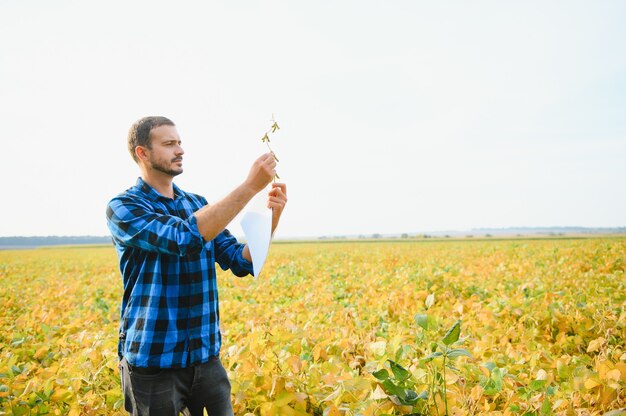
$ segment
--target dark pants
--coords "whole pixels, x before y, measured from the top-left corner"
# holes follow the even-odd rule
[[[125,409],[132,415],[139,416],[178,416],[181,411],[187,415],[202,416],[205,408],[209,416],[232,416],[233,412],[230,398],[231,388],[225,369],[217,357],[207,363],[182,369],[149,369],[132,367],[127,363],[126,359],[122,359],[119,365],[122,389],[124,396]]]

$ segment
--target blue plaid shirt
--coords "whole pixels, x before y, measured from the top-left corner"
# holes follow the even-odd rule
[[[252,263],[242,257],[243,246],[226,229],[212,241],[206,242],[199,232],[193,213],[208,203],[203,197],[183,191],[174,185],[175,199],[164,197],[140,178],[134,186],[111,200],[107,208],[108,225],[119,257],[124,289],[122,302],[118,352],[120,359],[124,356],[131,365],[142,367],[178,368],[203,363],[220,353],[221,341],[215,262],[241,277],[252,273]]]

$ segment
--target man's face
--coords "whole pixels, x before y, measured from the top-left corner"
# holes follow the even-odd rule
[[[173,177],[183,173],[182,163],[184,151],[181,146],[181,141],[175,126],[162,125],[151,130],[150,134],[151,140],[151,149],[146,149],[148,157],[148,167]]]

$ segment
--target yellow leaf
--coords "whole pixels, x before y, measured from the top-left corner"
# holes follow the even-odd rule
[[[321,401],[328,402],[333,401],[339,397],[342,391],[342,387],[337,387],[334,391]]]
[[[459,376],[455,373],[451,373],[453,372],[446,371],[446,385],[453,385],[457,383],[459,379]]]
[[[614,369],[612,370],[607,372],[606,374],[606,378],[609,380],[619,381],[620,379],[621,374],[619,369]]]
[[[387,398],[388,396],[382,389],[378,384],[376,388],[371,394],[370,397],[371,400],[378,400]]]
[[[33,356],[36,359],[40,359],[42,358],[48,353],[49,349],[47,346],[42,346],[37,350]]]
[[[276,399],[274,402],[274,406],[278,408],[284,407],[296,398],[294,394],[289,392],[282,392]]]
[[[372,352],[375,355],[379,357],[383,356],[385,354],[387,345],[386,341],[379,341],[375,342],[372,342],[368,344],[367,345],[368,350]]]
[[[600,337],[590,342],[587,349],[587,352],[595,352],[599,350],[603,345],[606,341],[604,337]]]
[[[58,402],[67,401],[68,398],[71,397],[72,393],[64,389],[56,389],[50,398],[52,402]]]
[[[593,389],[596,387],[600,386],[601,384],[600,382],[594,379],[589,378],[589,379],[586,380],[584,384],[585,388],[589,390]]]
[[[327,356],[327,355],[323,345],[319,344],[313,348],[313,356],[315,361],[322,359],[326,360]]]
[[[609,371],[613,369],[613,364],[608,361],[598,361],[596,365],[596,369],[599,376],[599,379],[603,380],[606,379],[606,375]]]
[[[427,377],[429,375],[428,374],[425,369],[419,368],[415,368],[417,369],[411,369],[413,376],[416,380],[421,381]]]
[[[274,407],[274,404],[271,402],[266,402],[268,403],[264,403],[261,405],[260,412],[261,416],[272,416],[276,414]]]
[[[483,388],[478,384],[474,386],[471,391],[470,396],[474,401],[478,401],[482,396],[483,392]]]
[[[428,292],[425,290],[418,290],[420,291],[416,291],[414,295],[417,300],[424,301],[428,296]]]
[[[292,355],[287,361],[288,364],[291,368],[294,373],[299,373],[302,368],[302,362],[298,356]]]
[[[616,365],[616,369],[618,369],[619,370],[621,375],[620,377],[621,381],[626,382],[626,363],[622,362],[618,362]]]
[[[564,409],[568,407],[569,403],[567,400],[563,399],[559,399],[555,401],[552,407],[552,411],[556,411],[560,409]]]
[[[334,404],[324,409],[323,416],[341,416],[341,414],[338,408]]]

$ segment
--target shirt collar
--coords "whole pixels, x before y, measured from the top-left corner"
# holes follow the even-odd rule
[[[157,191],[140,177],[139,177],[135,186],[144,193],[147,197],[153,201],[157,201],[160,197],[161,198],[169,200],[170,198],[165,197]],[[184,196],[184,192],[175,184],[171,184],[173,185],[174,197],[175,200]]]

